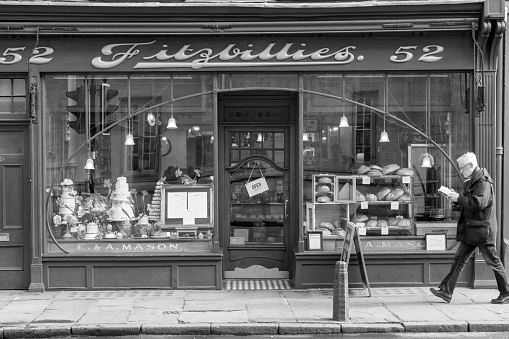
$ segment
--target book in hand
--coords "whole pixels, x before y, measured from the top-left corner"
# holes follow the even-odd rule
[[[438,192],[443,194],[447,196],[448,196],[454,192],[455,191],[453,191],[447,187],[443,186],[441,186],[438,190]]]

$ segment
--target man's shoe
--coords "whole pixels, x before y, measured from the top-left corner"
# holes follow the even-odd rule
[[[444,300],[445,302],[450,303],[451,299],[452,299],[452,295],[440,289],[430,288],[430,291],[436,296]],[[508,297],[508,302],[509,300],[509,295]]]
[[[500,293],[499,297],[496,298],[491,300],[491,303],[496,304],[502,304],[509,303],[509,292],[503,292],[505,293]]]

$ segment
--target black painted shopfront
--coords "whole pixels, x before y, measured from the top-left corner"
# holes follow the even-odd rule
[[[40,290],[157,288],[164,289],[221,289],[227,280],[283,280],[297,288],[332,287],[334,265],[339,258],[346,223],[355,222],[358,227],[371,286],[413,286],[437,284],[447,271],[454,253],[457,215],[438,192],[440,185],[462,190],[454,159],[468,151],[476,151],[480,162],[501,183],[500,137],[502,59],[498,58],[504,29],[505,10],[503,1],[454,1],[432,5],[401,2],[376,7],[317,2],[308,7],[292,2],[257,3],[245,14],[247,4],[180,3],[165,2],[159,7],[141,3],[119,8],[112,3],[54,3],[52,15],[41,4],[2,5],[2,19],[0,71],[0,152],[2,198],[10,196],[20,203],[0,207],[9,210],[0,227],[0,252],[12,254],[2,269],[16,272],[0,288]],[[491,274],[477,253],[459,281],[464,286],[495,286]],[[4,146],[13,138],[12,129],[26,132],[25,149]],[[429,235],[446,235],[444,248],[430,248]],[[7,183],[18,179],[30,194],[17,194]],[[361,285],[355,266],[350,273],[351,286]]]

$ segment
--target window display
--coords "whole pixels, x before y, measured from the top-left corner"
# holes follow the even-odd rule
[[[45,132],[46,164],[45,177],[48,196],[48,232],[46,253],[59,252],[57,248],[76,253],[94,251],[117,253],[124,250],[150,251],[160,249],[175,251],[210,251],[214,227],[212,219],[205,229],[187,229],[187,219],[176,224],[167,225],[168,219],[164,219],[165,207],[165,194],[169,186],[211,186],[213,166],[212,100],[210,94],[203,94],[204,89],[211,86],[211,76],[196,74],[192,76],[176,75],[154,76],[96,76],[66,75],[45,77],[45,115],[43,120]],[[207,242],[203,245],[188,245],[190,241]],[[166,241],[174,245],[158,246]],[[210,195],[207,202],[213,203]]]

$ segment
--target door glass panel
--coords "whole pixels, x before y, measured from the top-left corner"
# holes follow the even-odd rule
[[[284,240],[285,202],[286,198],[283,191],[284,173],[276,170],[267,162],[260,160],[248,162],[230,175],[230,245],[271,244],[282,244]],[[252,186],[253,190],[247,188]]]
[[[2,132],[0,135],[0,154],[23,154],[24,140],[22,132]]]

